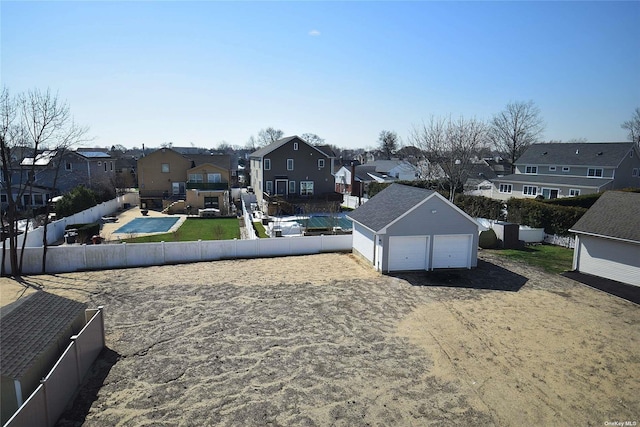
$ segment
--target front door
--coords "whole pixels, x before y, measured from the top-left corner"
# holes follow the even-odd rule
[[[275,194],[278,195],[287,195],[287,190],[288,182],[289,181],[285,180],[276,179],[276,189]]]
[[[545,199],[553,199],[558,198],[558,194],[559,190],[557,189],[542,188],[542,194]]]

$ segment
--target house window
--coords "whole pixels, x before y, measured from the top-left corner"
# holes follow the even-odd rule
[[[638,176],[638,172],[639,172],[638,168],[634,168],[632,171],[632,175],[633,177],[637,177]]]
[[[189,174],[189,182],[194,183],[203,183],[203,175],[201,174]]]
[[[500,184],[499,188],[499,192],[502,193],[506,193],[510,194],[512,191],[512,185],[510,184]]]
[[[271,168],[271,164],[270,159],[264,159],[264,170],[270,170]]]
[[[71,171],[72,169],[72,163],[67,161],[65,164],[65,168],[67,171]]]
[[[104,162],[104,170],[106,173],[108,169],[108,165],[107,162]]]
[[[110,162],[110,170],[113,171],[114,169],[114,162]]]
[[[537,174],[537,166],[526,166],[525,169],[525,174]]]
[[[221,183],[221,174],[219,173],[210,173],[208,174],[207,175],[207,181],[210,183]]]
[[[8,201],[7,196],[6,194],[2,194],[1,196],[0,194],[0,202],[3,203],[7,203]]]
[[[556,166],[549,166],[549,171],[556,171]]]
[[[272,194],[273,192],[273,182],[271,181],[266,181],[265,184],[265,192],[269,194]]]
[[[42,194],[34,194],[33,197],[33,201],[34,205],[38,205],[41,206],[45,203],[43,203],[43,198]]]
[[[523,194],[525,195],[532,196],[536,196],[537,194],[537,187],[533,186],[525,185],[523,187]]]
[[[602,177],[603,175],[603,169],[601,168],[588,168],[588,171],[587,176],[592,177]]]
[[[23,197],[23,206],[27,206],[31,205],[31,195],[29,194],[24,194]]]
[[[168,163],[162,163],[161,166],[161,172],[164,173],[168,173],[170,172],[170,168]]]
[[[569,192],[569,196],[579,196],[580,194],[580,190],[578,189],[570,189]]]
[[[298,149],[298,143],[296,142],[294,142],[293,147],[293,149],[297,151]]]
[[[288,185],[289,187],[289,194],[295,194],[296,190],[296,185],[295,181],[289,181]]]
[[[294,170],[294,159],[287,159],[287,170],[291,171]]]
[[[568,172],[570,171],[570,167],[566,166],[563,166],[562,171],[564,172]]]
[[[314,186],[314,182],[312,181],[301,181],[300,184],[300,195],[313,195]]]
[[[325,164],[325,160],[323,159],[318,159],[318,168],[324,168]]]

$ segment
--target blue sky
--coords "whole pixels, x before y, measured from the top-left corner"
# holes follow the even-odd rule
[[[489,119],[511,101],[535,101],[546,124],[545,140],[585,138],[590,142],[627,140],[621,125],[640,103],[640,2],[234,2],[1,2],[1,81],[14,93],[34,88],[50,88],[68,101],[76,121],[89,127],[94,146],[158,146],[166,141],[178,146],[214,147],[222,141],[243,146],[250,136],[269,126],[281,129],[288,135],[315,133],[339,147],[375,147],[381,129],[396,131],[406,145],[411,128],[432,115]]]

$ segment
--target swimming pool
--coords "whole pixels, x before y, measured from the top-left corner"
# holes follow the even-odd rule
[[[148,218],[136,218],[114,231],[114,233],[157,233],[168,232],[180,219],[180,217],[152,217]]]

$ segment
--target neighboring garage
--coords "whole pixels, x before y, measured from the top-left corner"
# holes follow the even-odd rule
[[[378,271],[385,272],[421,270],[430,270],[440,268],[469,268],[477,266],[477,249],[479,232],[482,226],[435,191],[397,184],[392,184],[347,216],[353,221],[353,250],[371,263]]]
[[[640,287],[640,194],[628,192],[608,191],[603,194],[569,231],[576,233],[576,242],[574,252],[573,269],[578,272],[592,275]]]

